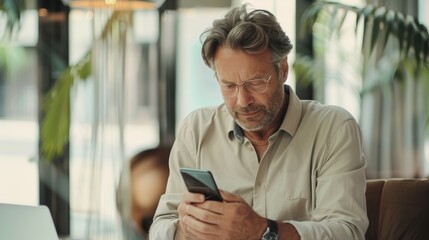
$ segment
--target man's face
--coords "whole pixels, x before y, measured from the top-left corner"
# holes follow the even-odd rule
[[[286,79],[287,73],[287,66],[282,65],[279,73],[277,73],[272,62],[271,52],[267,50],[257,54],[250,54],[242,51],[220,46],[216,52],[214,64],[217,78],[221,86],[221,91],[229,111],[237,123],[246,131],[256,131],[263,130],[268,127],[274,120],[280,111],[284,97],[284,92],[283,85]],[[242,86],[241,84],[258,79],[267,79],[271,78],[267,83],[265,90],[261,92],[253,91]],[[231,90],[237,84],[239,89],[232,96],[227,94],[225,86],[232,86]],[[280,80],[278,76],[282,76]]]

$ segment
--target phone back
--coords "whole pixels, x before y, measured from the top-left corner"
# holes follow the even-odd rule
[[[182,168],[180,171],[182,175],[182,177],[189,192],[196,193],[200,193],[204,195],[207,200],[219,201],[223,201],[212,175],[209,170],[189,169]]]

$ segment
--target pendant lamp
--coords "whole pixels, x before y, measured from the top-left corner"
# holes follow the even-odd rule
[[[151,9],[156,9],[162,5],[165,0],[62,0],[64,4],[70,6],[71,8],[90,9],[101,9],[106,8],[118,10],[128,10]]]

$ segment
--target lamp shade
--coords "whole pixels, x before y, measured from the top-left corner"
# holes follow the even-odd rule
[[[72,8],[91,9],[98,9],[109,8],[117,10],[126,10],[149,9],[155,9],[161,6],[165,0],[62,0],[64,4],[68,5]]]

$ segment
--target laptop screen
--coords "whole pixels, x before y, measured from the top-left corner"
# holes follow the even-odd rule
[[[0,239],[27,240],[59,240],[49,209],[45,206],[31,206],[8,204],[4,204],[0,203]]]

